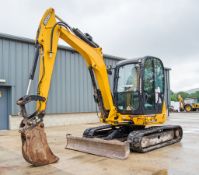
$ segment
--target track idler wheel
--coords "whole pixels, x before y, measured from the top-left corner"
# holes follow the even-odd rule
[[[34,166],[40,166],[49,164],[57,162],[59,159],[58,157],[54,155],[49,146],[47,142],[45,130],[44,132],[44,126],[43,122],[42,122],[31,128],[26,129],[21,131],[22,149],[22,153],[25,160]],[[23,122],[22,120],[21,126],[23,126]]]

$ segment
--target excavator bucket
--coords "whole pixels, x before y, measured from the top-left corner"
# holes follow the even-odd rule
[[[92,154],[105,157],[117,159],[126,159],[128,156],[130,152],[129,143],[125,142],[121,142],[116,140],[105,140],[97,138],[91,138],[79,137],[75,137],[70,135],[66,135],[67,143],[66,148],[78,151]]]
[[[26,130],[21,131],[22,149],[22,153],[25,160],[35,166],[40,166],[49,164],[57,162],[60,159],[56,156],[55,156],[48,145],[45,132],[44,129],[44,124],[42,123],[40,123],[35,126]],[[23,120],[21,124],[22,126],[23,124]]]

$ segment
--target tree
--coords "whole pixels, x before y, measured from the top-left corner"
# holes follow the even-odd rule
[[[170,91],[171,101],[178,101],[178,95],[180,94],[183,99],[188,98],[195,98],[199,99],[199,91],[197,91],[193,93],[190,94],[186,92],[182,91],[175,93],[172,91]]]
[[[175,94],[172,90],[170,91],[171,101],[178,101],[177,96],[176,92]]]
[[[191,94],[181,91],[177,93],[177,96],[180,94],[183,99],[188,98],[190,95]]]
[[[195,92],[190,94],[190,97],[193,98],[198,98],[199,100],[199,91],[197,91]]]

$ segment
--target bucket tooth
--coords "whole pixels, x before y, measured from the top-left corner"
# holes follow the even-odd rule
[[[78,151],[92,154],[105,157],[116,159],[126,159],[128,156],[130,152],[129,143],[125,142],[121,142],[117,140],[105,140],[97,138],[90,138],[80,137],[76,137],[69,135],[66,136],[67,142],[66,148]]]
[[[43,123],[39,123],[39,124],[32,128],[30,128],[21,132],[22,148],[22,153],[25,160],[34,166],[40,166],[49,164],[57,162],[59,159],[58,157],[54,155],[49,146],[46,138],[46,134],[44,130],[44,125]]]

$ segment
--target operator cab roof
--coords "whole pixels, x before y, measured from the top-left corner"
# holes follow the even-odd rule
[[[159,59],[159,58],[151,56],[146,56],[144,57],[136,58],[123,60],[118,62],[116,65],[117,66],[121,66],[127,64],[133,64],[140,63],[144,63],[146,59],[152,58],[155,59]]]

